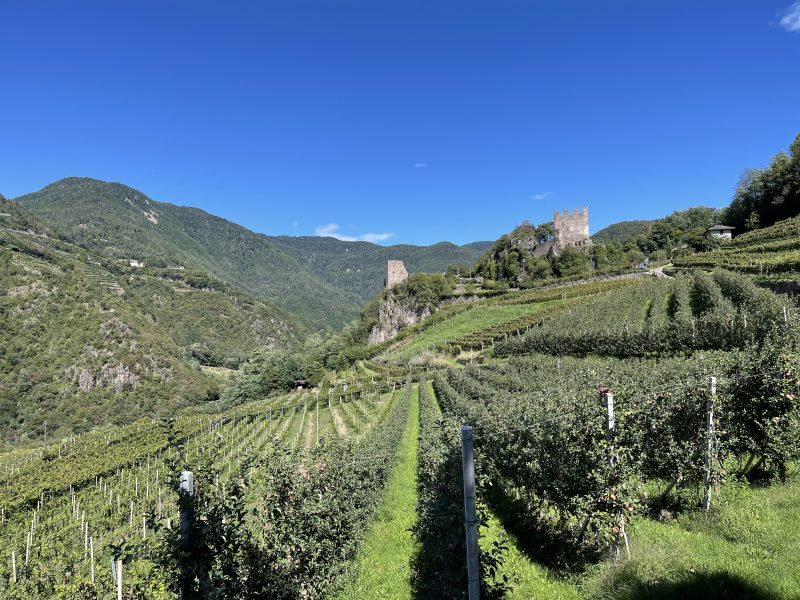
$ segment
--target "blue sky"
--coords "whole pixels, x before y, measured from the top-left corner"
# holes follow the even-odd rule
[[[66,176],[78,175],[123,182],[159,200],[197,206],[267,234],[312,235],[316,232],[389,243],[432,243],[445,239],[460,243],[495,238],[525,219],[536,223],[551,219],[553,209],[589,205],[593,231],[618,220],[657,217],[695,204],[725,206],[744,168],[764,165],[800,131],[800,2],[789,0],[707,0],[391,1],[177,2],[0,1],[0,193],[13,198]]]

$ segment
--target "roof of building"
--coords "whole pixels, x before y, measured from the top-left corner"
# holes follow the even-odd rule
[[[733,230],[736,228],[735,227],[724,225],[713,225],[706,230],[706,231],[719,230]]]

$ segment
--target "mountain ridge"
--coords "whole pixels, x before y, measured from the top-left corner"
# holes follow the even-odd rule
[[[71,241],[107,257],[140,261],[158,267],[181,266],[198,268],[219,279],[258,298],[268,300],[296,316],[310,329],[339,330],[357,316],[361,306],[379,291],[383,284],[385,261],[391,258],[406,260],[411,271],[420,270],[443,271],[450,262],[475,262],[481,251],[442,242],[432,246],[397,245],[385,247],[367,242],[343,242],[334,238],[267,236],[197,208],[157,201],[127,185],[88,178],[70,177],[52,183],[38,191],[14,198],[42,221],[55,227]],[[320,257],[320,248],[325,250],[326,256]],[[340,258],[349,253],[348,261]]]

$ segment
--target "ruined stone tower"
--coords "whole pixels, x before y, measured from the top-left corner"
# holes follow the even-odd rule
[[[387,263],[387,274],[385,282],[386,287],[390,288],[396,284],[405,281],[409,275],[405,268],[403,261],[397,260],[389,260]]]
[[[591,241],[589,235],[589,223],[588,208],[584,207],[580,212],[576,209],[570,213],[567,209],[563,209],[563,213],[554,212],[555,248],[560,250],[566,247],[585,247],[591,245]]]

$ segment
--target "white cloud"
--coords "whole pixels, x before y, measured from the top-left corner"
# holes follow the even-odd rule
[[[552,196],[552,192],[548,191],[549,192],[538,193],[532,196],[531,199],[536,200],[544,200],[551,196]]]
[[[800,1],[796,1],[789,7],[787,11],[782,17],[779,22],[780,26],[788,31],[800,32]]]
[[[418,163],[414,163],[414,167],[417,168],[428,168],[429,165],[425,162],[416,162]]]
[[[367,233],[359,236],[359,240],[375,243],[388,240],[395,236],[393,233]]]
[[[318,226],[315,230],[315,235],[322,237],[331,237],[343,241],[365,241],[375,243],[388,240],[394,237],[395,233],[367,233],[356,236],[345,235],[340,232],[340,225],[333,223]]]

